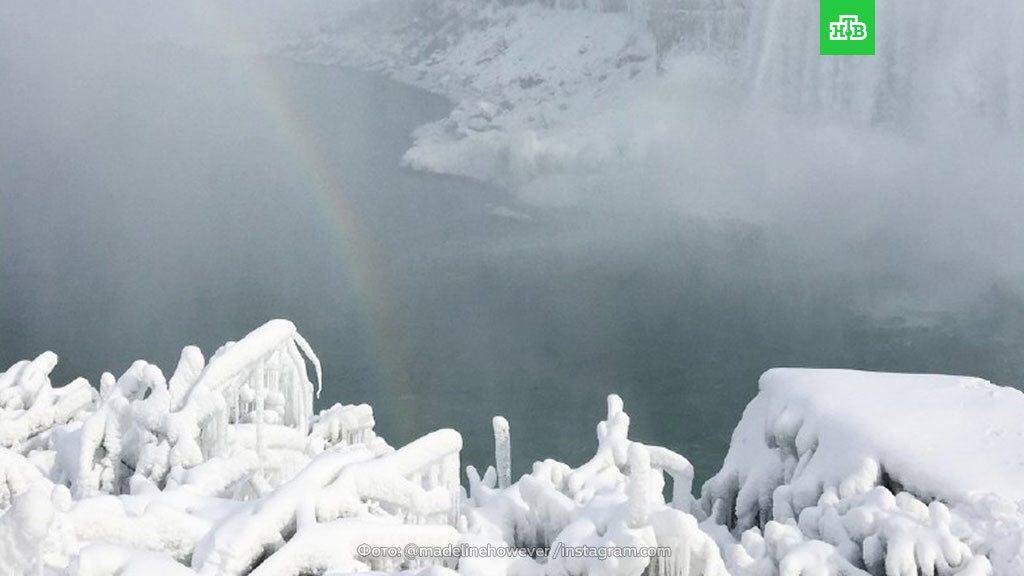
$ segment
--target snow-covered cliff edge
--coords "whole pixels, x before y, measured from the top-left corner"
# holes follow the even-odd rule
[[[604,146],[618,146],[582,129],[596,118],[634,98],[635,87],[656,77],[656,42],[638,16],[627,11],[598,11],[582,9],[555,9],[536,3],[503,5],[498,2],[379,2],[313,37],[294,43],[288,50],[292,55],[322,62],[340,62],[382,72],[399,79],[448,96],[458,103],[448,118],[419,128],[404,162],[421,169],[467,176],[511,187],[521,186],[533,179],[579,161],[596,161],[619,150],[598,150]],[[558,132],[558,139],[547,137]]]
[[[895,134],[927,133],[931,139],[985,130],[1016,133],[1024,127],[1024,56],[1017,27],[1024,19],[1021,3],[1005,0],[987,3],[967,13],[950,1],[927,7],[927,19],[888,0],[879,0],[879,58],[823,58],[817,55],[817,6],[788,0],[652,0],[534,1],[378,0],[291,43],[286,51],[297,57],[369,68],[451,97],[458,105],[448,118],[421,128],[404,160],[412,167],[473,177],[527,192],[535,188],[558,189],[560,175],[573,174],[573,186],[586,174],[614,175],[628,169],[669,173],[668,166],[648,164],[667,146],[678,155],[698,154],[718,132],[772,147],[771,133],[808,120],[812,125],[885,126]],[[862,135],[846,133],[847,146],[872,148]]]

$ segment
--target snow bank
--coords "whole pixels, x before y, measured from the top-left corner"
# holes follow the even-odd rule
[[[736,429],[722,470],[703,486],[701,505],[713,520],[742,535],[743,545],[733,550],[735,563],[746,566],[804,561],[797,558],[814,558],[814,566],[858,566],[873,574],[1020,574],[1024,566],[1020,504],[1024,495],[1024,394],[974,378],[949,376],[890,374],[836,370],[774,369],[762,375],[759,394],[749,405]]]
[[[453,430],[438,430],[395,450],[375,433],[373,411],[368,405],[335,405],[313,416],[307,412],[315,393],[304,354],[320,380],[320,363],[290,322],[274,320],[204,360],[198,348],[186,347],[170,380],[155,366],[138,360],[119,379],[104,373],[98,394],[81,379],[57,389],[48,380],[57,358],[49,352],[0,374],[0,429],[8,431],[0,448],[0,569],[5,574],[120,576],[159,574],[217,576],[373,573],[433,576],[644,576],[1010,576],[1024,573],[1024,426],[1024,394],[965,377],[784,369],[769,370],[737,428],[722,470],[703,486],[699,502],[692,495],[693,468],[685,457],[665,447],[647,445],[629,437],[630,419],[619,396],[609,396],[593,457],[575,467],[552,460],[536,461],[527,475],[512,478],[512,423],[494,416],[495,464],[482,473],[467,467],[468,488],[460,486],[461,436]]]
[[[760,511],[752,505],[770,499],[778,478],[791,487],[785,503],[796,513],[819,498],[823,484],[839,489],[845,480],[861,476],[871,482],[881,479],[887,486],[909,491],[919,496],[947,501],[968,501],[988,493],[1012,500],[1024,500],[1024,392],[997,386],[976,378],[934,375],[887,374],[837,370],[772,369],[761,376],[759,396],[749,405],[733,437],[733,446],[717,479],[708,486],[731,482],[742,472],[749,499],[737,503],[736,513],[740,526],[752,525]],[[751,469],[755,461],[765,464]]]

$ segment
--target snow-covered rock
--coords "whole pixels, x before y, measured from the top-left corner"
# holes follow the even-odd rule
[[[741,547],[726,554],[738,566],[800,564],[831,572],[847,564],[874,574],[898,575],[935,574],[1020,574],[1024,566],[1024,517],[1021,513],[1024,489],[1024,394],[1015,389],[998,387],[980,379],[954,376],[891,374],[837,370],[773,369],[762,375],[759,395],[750,403],[736,429],[722,470],[703,486],[701,504],[710,517],[742,537]]]

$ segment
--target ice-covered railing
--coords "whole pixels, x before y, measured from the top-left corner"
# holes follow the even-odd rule
[[[0,451],[0,573],[19,574],[53,569],[79,575],[145,573],[180,574],[302,574],[349,566],[355,570],[396,569],[406,560],[360,556],[355,549],[360,543],[442,545],[457,542],[460,505],[459,464],[461,437],[451,429],[434,432],[396,451],[375,434],[373,411],[368,405],[336,405],[312,416],[313,384],[307,377],[304,355],[312,361],[320,384],[320,364],[290,321],[272,321],[217,352],[207,365],[199,348],[186,347],[170,380],[154,365],[138,360],[119,378],[105,372],[97,392],[81,379],[63,388],[51,388],[48,377],[58,358],[48,351],[33,362],[21,361],[0,375],[0,435],[6,444]],[[446,562],[441,559],[417,561],[419,566]]]
[[[375,425],[372,409],[368,404],[358,405],[336,405],[320,413],[312,426],[310,437],[325,446],[341,443],[348,444],[372,444],[378,440],[373,429]]]
[[[223,347],[207,365],[199,348],[187,346],[170,380],[165,379],[159,367],[137,360],[119,379],[106,372],[100,379],[99,394],[81,377],[63,388],[52,388],[48,376],[58,361],[56,355],[48,351],[33,361],[20,361],[0,376],[0,444],[28,456],[32,463],[55,481],[68,486],[77,497],[135,492],[180,485],[188,480],[188,471],[216,454],[228,459],[239,477],[252,466],[259,472],[244,485],[231,488],[235,494],[260,494],[288,478],[308,461],[309,456],[337,443],[384,444],[372,434],[373,418],[368,406],[337,406],[315,420],[321,432],[309,436],[314,386],[307,376],[303,351],[314,365],[319,389],[321,377],[320,363],[291,323],[277,319],[261,326],[238,342]],[[10,490],[0,486],[0,501],[9,498]]]
[[[9,412],[0,423],[0,435],[27,454],[56,481],[68,485],[76,496],[125,493],[180,484],[187,470],[214,456],[233,456],[247,449],[257,451],[259,475],[251,492],[257,493],[272,487],[305,463],[314,389],[307,376],[303,350],[313,363],[320,383],[320,363],[290,321],[274,320],[257,329],[238,342],[225,346],[206,364],[198,347],[185,347],[173,376],[168,381],[158,367],[141,360],[134,363],[119,379],[107,372],[101,376],[98,396],[83,378],[63,388],[51,389],[47,375],[56,363],[56,355],[48,352],[31,363],[18,363],[0,378],[0,399]],[[275,458],[265,458],[268,450],[277,452]]]
[[[213,356],[190,392],[189,400],[204,388],[221,394],[227,403],[228,421],[234,423],[256,418],[261,412],[267,423],[278,423],[301,430],[307,429],[312,415],[313,386],[307,375],[304,353],[314,365],[317,377],[316,392],[318,396],[322,385],[322,369],[319,361],[306,341],[291,322],[284,320],[272,320],[237,342],[227,344]]]
[[[321,454],[292,480],[264,498],[230,516],[198,546],[192,564],[200,574],[218,575],[243,574],[271,550],[274,555],[255,570],[254,574],[315,573],[330,567],[357,566],[394,570],[396,558],[361,556],[357,550],[358,545],[389,546],[451,544],[459,539],[454,525],[459,514],[459,453],[462,443],[458,432],[440,429],[399,449],[377,457],[365,447],[338,446]]]
[[[250,422],[287,426],[305,435],[309,429],[313,408],[313,385],[308,377],[303,353],[309,358],[315,369],[317,379],[316,390],[318,395],[322,384],[322,372],[319,360],[292,323],[285,320],[272,320],[236,343],[228,343],[217,352],[198,376],[184,400],[177,426],[201,428],[200,449],[207,456],[223,452],[227,424]]]

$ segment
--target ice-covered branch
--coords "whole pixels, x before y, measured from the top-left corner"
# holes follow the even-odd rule
[[[470,482],[469,539],[510,547],[548,546],[552,549],[620,548],[633,549],[662,547],[671,553],[667,556],[616,558],[613,563],[596,557],[550,557],[545,563],[523,558],[504,563],[489,559],[464,559],[459,566],[463,574],[502,574],[507,573],[641,575],[646,573],[676,576],[726,576],[724,564],[715,541],[699,527],[697,519],[688,513],[694,501],[688,492],[694,472],[685,458],[665,448],[649,446],[628,439],[629,421],[621,398],[613,394],[607,398],[608,417],[597,426],[598,447],[595,456],[576,469],[555,461],[536,462],[532,472],[505,489],[499,483],[500,474],[490,468],[482,479],[472,467],[467,472]],[[662,495],[665,472],[673,477],[675,503],[667,503]],[[508,427],[495,418],[496,439]]]
[[[46,438],[36,439],[40,435],[46,435],[54,426],[69,422],[89,408],[96,394],[86,380],[80,378],[61,388],[52,388],[49,376],[58,361],[57,355],[52,352],[45,352],[34,360],[18,362],[5,372],[0,373],[0,446],[24,453],[45,444]]]
[[[970,378],[807,370],[771,370],[762,377],[760,392],[744,413],[721,471],[703,486],[699,503],[692,497],[693,466],[675,451],[630,439],[630,420],[621,397],[609,395],[594,455],[577,467],[547,459],[512,483],[508,421],[494,417],[495,464],[482,475],[468,466],[468,494],[458,483],[462,438],[455,430],[437,430],[395,450],[376,434],[373,411],[368,405],[335,405],[313,416],[314,391],[302,354],[320,366],[291,323],[275,320],[205,360],[198,348],[186,347],[170,380],[159,368],[140,359],[118,378],[104,373],[96,393],[83,379],[61,388],[49,384],[56,357],[52,352],[14,365],[0,377],[0,572],[11,574],[273,576],[376,571],[487,576],[1017,576],[1024,573],[1024,470],[1020,463],[1024,394]],[[485,545],[518,553],[421,557],[369,553],[361,545],[394,552],[408,545],[443,547]],[[617,550],[617,556],[540,552],[544,551]],[[621,554],[630,550],[658,551],[651,555]]]

